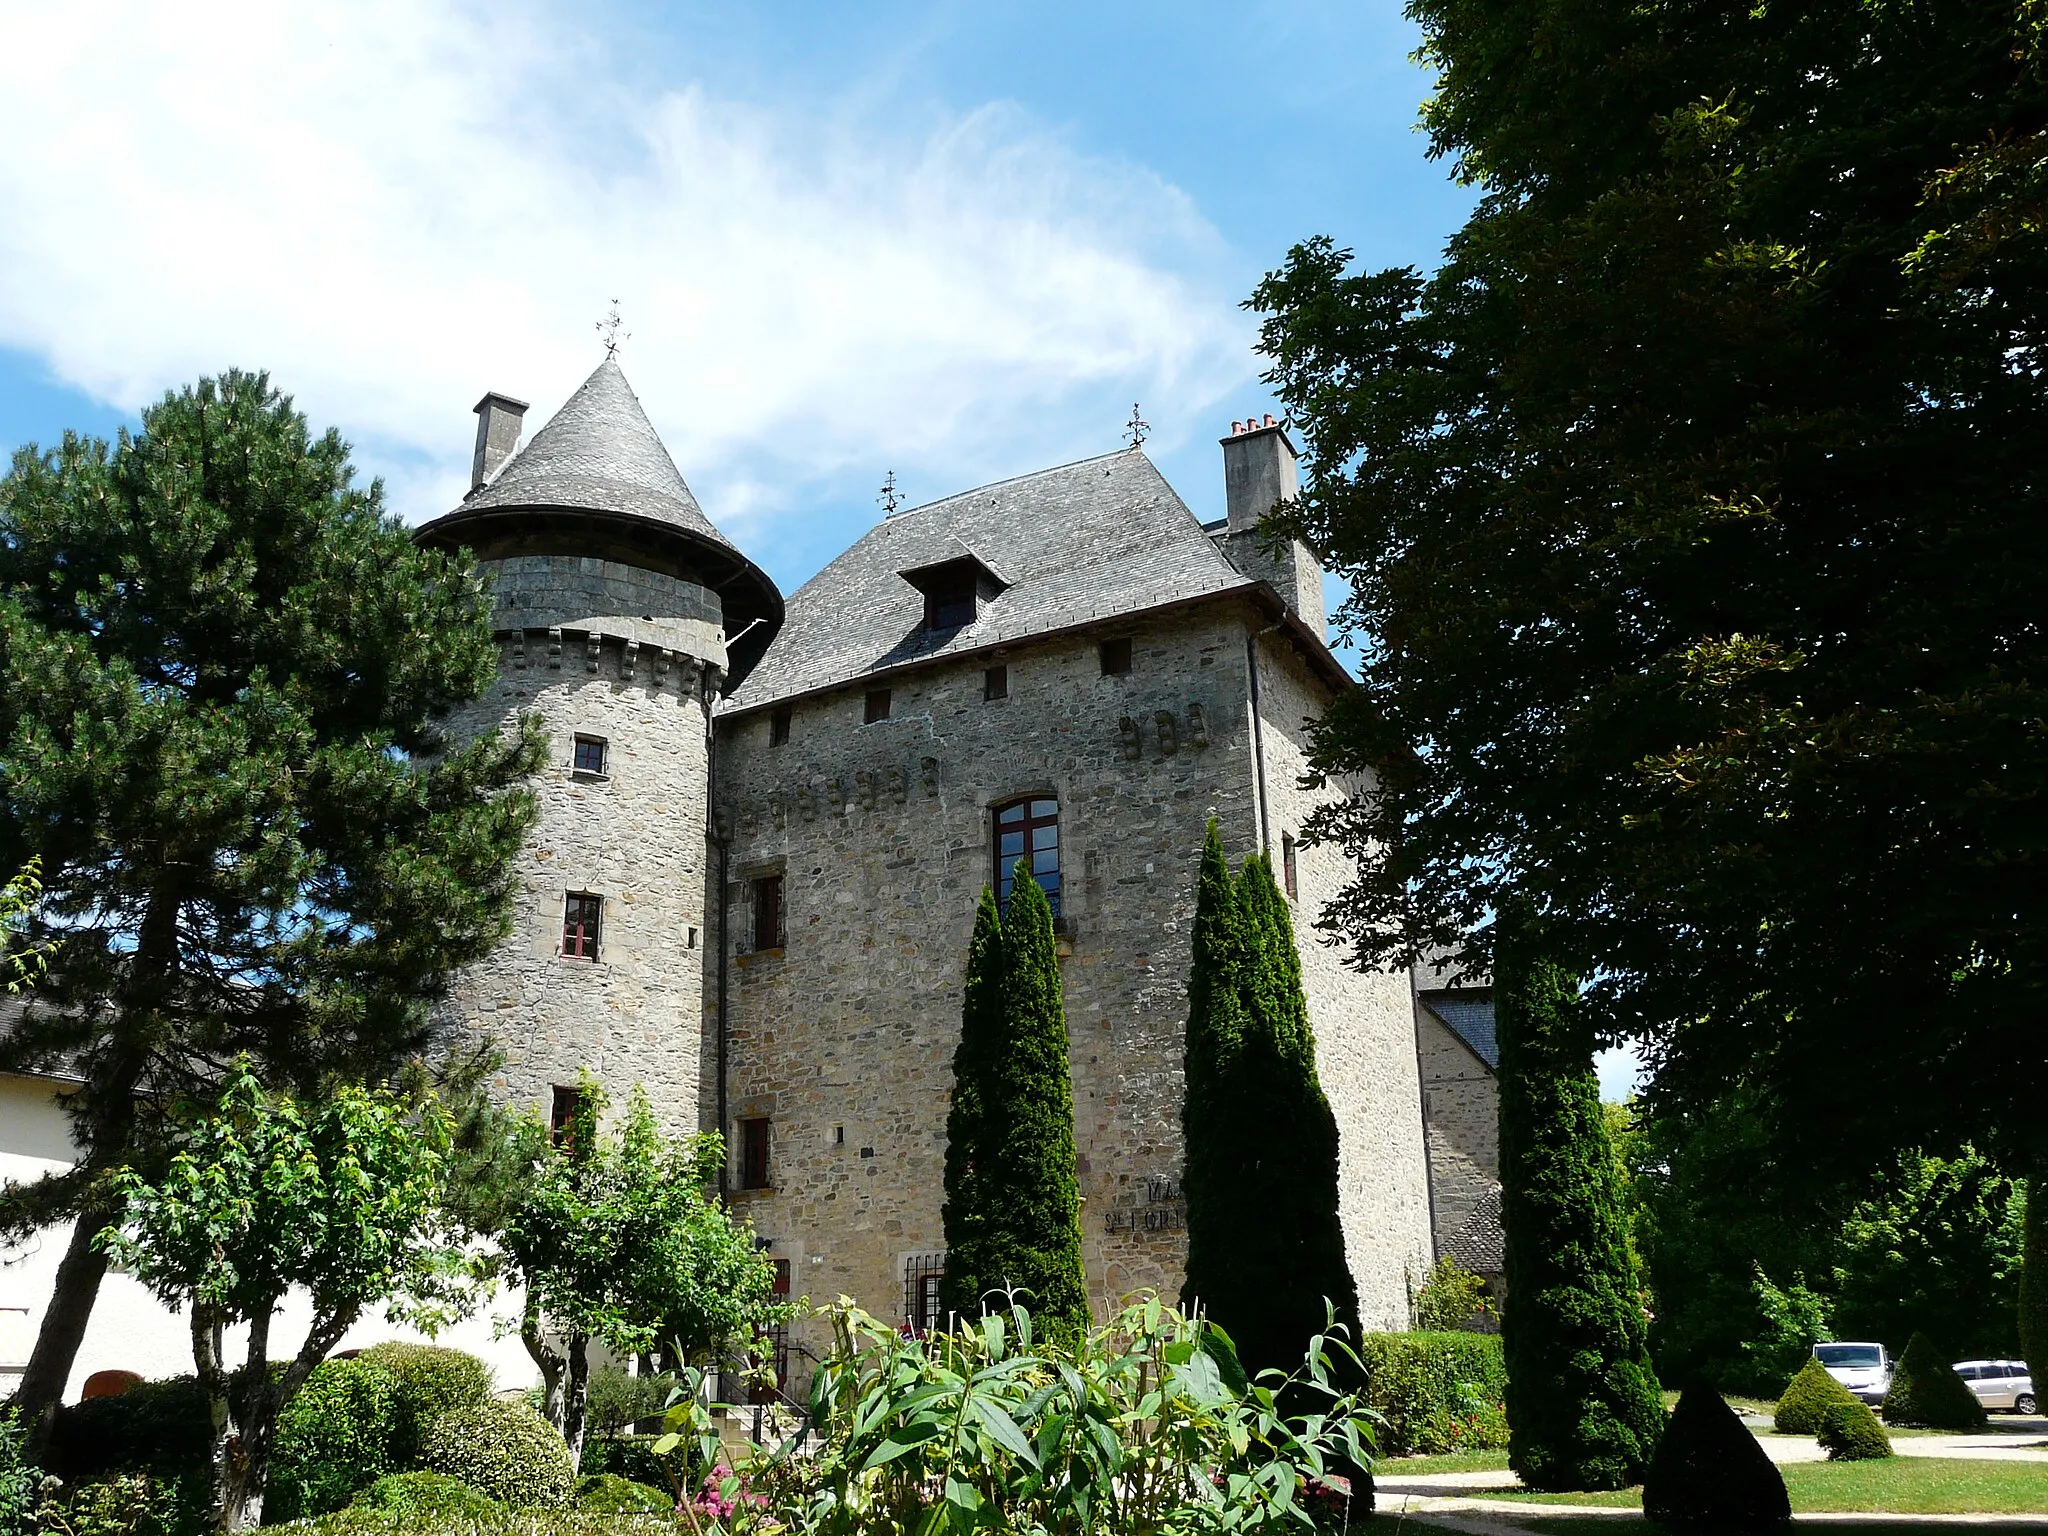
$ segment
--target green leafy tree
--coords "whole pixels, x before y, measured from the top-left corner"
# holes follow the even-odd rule
[[[310,1109],[261,1087],[245,1058],[231,1066],[215,1109],[177,1133],[167,1165],[154,1180],[127,1168],[110,1178],[120,1215],[95,1241],[163,1301],[188,1313],[196,1371],[208,1405],[215,1524],[227,1532],[260,1524],[280,1414],[350,1327],[374,1305],[430,1330],[464,1311],[472,1289],[461,1246],[451,1242],[439,1219],[449,1120],[438,1104],[345,1084],[332,1088]],[[312,1318],[302,1344],[273,1365],[270,1331],[285,1294],[296,1287],[311,1297]],[[236,1324],[248,1326],[246,1357],[237,1368],[225,1356],[225,1333]]]
[[[983,887],[970,943],[963,999],[961,1036],[955,1052],[953,1085],[949,1101],[942,1219],[947,1253],[940,1300],[947,1313],[968,1319],[980,1316],[986,1295],[1003,1288],[1004,1277],[988,1268],[995,1258],[990,1230],[991,1208],[986,1172],[994,1166],[990,1106],[1006,1040],[1001,1008],[1002,940],[1001,916],[992,890]]]
[[[579,1463],[586,1429],[591,1342],[600,1341],[621,1359],[659,1351],[748,1350],[765,1329],[788,1318],[792,1308],[775,1300],[773,1262],[757,1250],[750,1225],[734,1219],[711,1195],[724,1152],[718,1135],[665,1137],[637,1084],[615,1126],[604,1127],[605,1095],[586,1074],[573,1116],[557,1141],[534,1115],[512,1122],[523,1173],[503,1198],[503,1227],[495,1234],[511,1278],[525,1291],[519,1336],[542,1374],[546,1415]]]
[[[24,868],[0,887],[0,991],[11,994],[23,991],[41,975],[46,959],[45,948],[20,944],[17,938],[35,908],[41,893],[41,859],[31,858]]]
[[[1231,1334],[1248,1369],[1283,1368],[1333,1319],[1357,1335],[1357,1295],[1346,1261],[1338,1205],[1338,1133],[1333,1113],[1321,1088],[1290,913],[1263,856],[1251,856],[1233,882],[1213,822],[1205,840],[1198,884],[1183,1120],[1186,1154],[1183,1184],[1189,1203],[1189,1261],[1183,1293]]]
[[[1326,918],[1370,959],[1410,960],[1441,944],[1486,967],[1485,920],[1517,891],[1541,900],[1557,962],[1582,977],[1601,1038],[1649,1037],[1660,1099],[1705,1105],[1750,1082],[1796,1166],[1819,1174],[1875,1143],[1934,1142],[1959,1123],[2017,1137],[2041,1122],[2048,1081],[2038,1024],[2048,999],[2048,734],[2039,730],[2048,670],[2036,595],[2048,587],[2048,523],[2039,516],[2048,357],[2048,34],[2030,0],[1728,9],[1653,0],[1411,0],[1437,86],[1423,113],[1431,145],[1479,199],[1436,272],[1362,271],[1328,238],[1301,243],[1253,295],[1272,378],[1301,435],[1311,472],[1277,531],[1301,535],[1354,590],[1343,616],[1366,634],[1360,685],[1317,726],[1315,766],[1371,786],[1313,823],[1357,857],[1359,874]]]
[[[1537,919],[1518,903],[1502,912],[1496,1002],[1500,1055],[1499,1133],[1506,1293],[1501,1332],[1507,1367],[1510,1462],[1527,1487],[1546,1490],[1619,1488],[1640,1481],[1657,1445],[1664,1419],[1661,1392],[1647,1353],[1647,1323],[1635,1292],[1616,1174],[1593,1064],[1593,1037],[1575,983],[1544,955]]]
[[[45,888],[23,936],[48,948],[48,973],[0,1045],[0,1070],[31,1071],[74,1060],[83,1081],[64,1100],[80,1155],[72,1170],[0,1194],[0,1228],[17,1232],[78,1216],[19,1395],[42,1435],[82,1338],[106,1263],[92,1238],[115,1214],[95,1188],[112,1167],[161,1172],[168,1110],[182,1099],[212,1100],[222,1064],[246,1053],[264,1082],[312,1100],[329,1080],[378,1081],[422,1045],[450,969],[484,956],[508,928],[511,862],[533,811],[518,782],[540,759],[533,731],[448,750],[435,722],[496,680],[489,597],[477,579],[449,557],[417,549],[374,485],[358,487],[339,436],[317,436],[264,376],[233,372],[166,396],[114,445],[68,434],[56,450],[21,449],[0,486],[0,868],[42,855]]]

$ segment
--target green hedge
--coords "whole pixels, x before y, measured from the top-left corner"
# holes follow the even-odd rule
[[[1871,1408],[1850,1395],[1846,1401],[1835,1406],[1817,1434],[1818,1444],[1826,1450],[1830,1460],[1872,1460],[1889,1458],[1895,1453],[1889,1439]]]
[[[1382,1455],[1440,1454],[1455,1450],[1504,1447],[1508,1442],[1504,1403],[1506,1376],[1500,1338],[1491,1334],[1456,1332],[1367,1333],[1360,1342],[1368,1402],[1386,1421],[1378,1451]]]
[[[631,1481],[658,1487],[667,1485],[661,1461],[651,1450],[659,1437],[650,1435],[592,1437],[585,1441],[580,1466],[585,1475],[615,1474]]]
[[[576,1480],[575,1468],[561,1435],[541,1416],[523,1403],[497,1402],[452,1410],[436,1420],[427,1437],[423,1455],[428,1469],[444,1473],[513,1508],[560,1505],[568,1500]]]
[[[392,1375],[372,1359],[329,1359],[315,1368],[279,1416],[275,1449],[265,1500],[265,1522],[276,1523],[330,1513],[345,1507],[353,1496],[393,1468],[392,1451],[398,1420],[399,1385]]]
[[[365,1349],[356,1357],[381,1368],[394,1380],[397,1394],[389,1465],[401,1469],[417,1467],[428,1430],[444,1412],[490,1401],[494,1384],[491,1370],[483,1360],[456,1349],[435,1345],[389,1341]]]
[[[466,1522],[490,1522],[505,1512],[502,1505],[458,1479],[439,1473],[421,1470],[384,1475],[362,1491],[350,1502],[349,1509],[373,1511],[401,1523],[444,1527]]]
[[[577,1486],[577,1503],[579,1508],[590,1513],[621,1515],[668,1515],[674,1512],[677,1503],[673,1495],[653,1486],[608,1473],[585,1477]]]
[[[210,1416],[206,1398],[195,1376],[190,1375],[140,1383],[122,1395],[85,1401],[59,1409],[42,1465],[69,1485],[85,1484],[116,1472],[151,1471],[172,1475],[208,1465]]]

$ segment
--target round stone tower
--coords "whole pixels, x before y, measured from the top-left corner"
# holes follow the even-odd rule
[[[494,394],[480,402],[474,489],[457,509],[418,530],[423,545],[469,551],[495,582],[500,684],[450,723],[457,738],[512,726],[522,714],[538,713],[547,727],[548,761],[536,780],[540,814],[520,859],[514,932],[497,954],[459,977],[450,1005],[455,1025],[492,1041],[505,1060],[498,1085],[509,1103],[556,1115],[586,1066],[618,1098],[637,1080],[671,1129],[694,1130],[699,1120],[707,933],[707,849],[711,705],[757,661],[783,620],[781,594],[707,519],[643,412],[615,359],[608,356],[555,417],[515,454],[523,404]]]

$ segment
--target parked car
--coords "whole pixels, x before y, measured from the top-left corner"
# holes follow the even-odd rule
[[[2026,1362],[2009,1360],[1979,1360],[1956,1363],[1953,1368],[1963,1379],[1987,1410],[2006,1409],[2018,1414],[2031,1415],[2036,1411],[2037,1401]]]
[[[1867,1404],[1875,1406],[1881,1403],[1889,1387],[1893,1371],[1893,1363],[1881,1342],[1826,1342],[1813,1345],[1813,1353],[1830,1375]]]

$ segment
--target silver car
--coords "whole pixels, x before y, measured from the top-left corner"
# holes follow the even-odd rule
[[[1813,1346],[1813,1355],[1834,1378],[1865,1403],[1874,1406],[1881,1403],[1889,1388],[1892,1372],[1892,1362],[1881,1342],[1821,1342]]]
[[[1958,1363],[1953,1368],[1987,1410],[2006,1409],[2018,1414],[2031,1415],[2036,1411],[2037,1401],[2026,1362],[2009,1360],[1978,1360]]]

